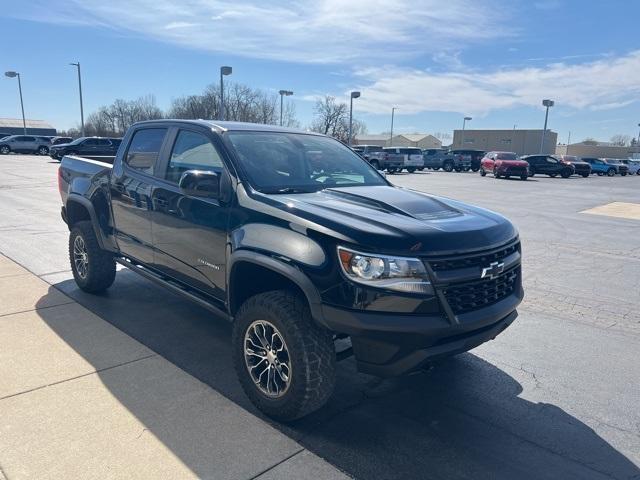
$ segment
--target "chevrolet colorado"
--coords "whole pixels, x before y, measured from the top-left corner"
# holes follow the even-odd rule
[[[517,230],[506,218],[492,212],[453,200],[393,186],[366,161],[338,141],[322,135],[262,125],[196,120],[162,120],[137,123],[128,130],[112,164],[65,155],[59,169],[59,188],[62,199],[62,217],[69,229],[69,257],[75,281],[84,292],[102,292],[114,282],[117,262],[233,322],[232,349],[235,369],[245,393],[261,411],[279,420],[297,419],[323,406],[333,391],[337,361],[353,354],[360,371],[387,377],[418,370],[434,359],[466,351],[496,337],[515,320],[523,294],[521,279],[521,250]]]

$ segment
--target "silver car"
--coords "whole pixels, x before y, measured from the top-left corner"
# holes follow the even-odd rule
[[[24,135],[14,135],[4,138],[0,142],[0,154],[19,153],[26,153],[44,155],[48,155],[50,143],[50,139],[43,137]]]

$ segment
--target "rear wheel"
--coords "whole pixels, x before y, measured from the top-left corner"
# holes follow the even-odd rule
[[[607,171],[607,176],[611,177],[615,175],[616,174],[615,169],[611,168]]]
[[[49,149],[45,146],[40,146],[37,151],[38,154],[43,156],[48,155],[49,151]]]
[[[484,168],[480,167],[479,172],[482,177],[486,176],[486,170],[485,172]]]
[[[417,169],[418,171],[422,171],[426,168],[424,167],[418,167]]]
[[[433,167],[431,168],[435,171],[437,171],[441,168],[439,167]]]
[[[548,177],[555,178],[557,175],[557,173],[552,173],[548,174],[550,176]]]
[[[235,370],[245,393],[258,409],[273,418],[284,421],[290,421],[304,416],[323,406],[332,394],[335,380],[335,350],[331,333],[317,325],[311,317],[307,303],[300,297],[284,289],[259,294],[247,300],[240,308],[234,323],[232,344]]]
[[[5,155],[10,153],[11,151],[10,147],[4,145],[0,147],[0,153]]]
[[[572,174],[572,172],[570,170],[566,169],[567,170],[563,170],[561,173],[562,178],[569,178]]]
[[[603,176],[605,174],[602,172],[597,172],[598,177],[599,176]]]
[[[69,254],[72,272],[75,280],[81,290],[91,293],[97,293],[105,290],[111,286],[115,280],[116,268],[115,262],[112,254],[100,248],[92,223],[88,221],[83,221],[75,224],[70,234],[69,241]]]
[[[621,174],[620,172],[621,176],[626,176],[627,174],[627,172],[621,172]]]
[[[582,173],[581,175],[585,178],[588,178],[589,177],[589,173]]]
[[[390,174],[395,174],[397,170],[395,167],[389,167],[388,169],[387,167],[387,172]]]
[[[449,161],[446,161],[443,166],[443,170],[447,172],[452,172],[454,168],[453,162]]]
[[[526,181],[528,179],[528,175],[524,174],[525,175],[521,175],[520,178],[521,180]]]
[[[498,171],[494,169],[493,173],[494,177],[494,178],[498,179],[501,178],[501,175],[496,172]]]
[[[414,167],[408,167],[407,169],[408,173],[414,173],[416,170],[416,168]]]
[[[534,173],[536,173],[534,168],[533,167],[529,167],[529,176],[532,177],[536,174]]]

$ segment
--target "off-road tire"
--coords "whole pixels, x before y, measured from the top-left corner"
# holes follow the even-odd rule
[[[317,325],[311,316],[307,302],[299,296],[287,290],[276,290],[255,295],[244,302],[236,315],[233,330],[232,349],[235,370],[244,391],[255,406],[268,416],[281,421],[291,421],[302,417],[322,407],[333,393],[335,378],[335,349],[331,332]],[[274,325],[283,336],[288,349],[291,366],[291,383],[283,395],[277,398],[269,398],[255,384],[247,368],[244,355],[244,338],[247,330],[255,320],[264,320]]]
[[[75,224],[70,232],[69,241],[69,258],[74,278],[79,288],[88,293],[98,293],[104,291],[112,285],[115,279],[116,271],[116,265],[112,254],[100,248],[91,221],[82,221]],[[88,260],[87,270],[84,276],[77,269],[74,259],[74,244],[78,236],[82,237],[86,250]]]

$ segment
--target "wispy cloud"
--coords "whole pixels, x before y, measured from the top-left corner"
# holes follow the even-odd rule
[[[14,6],[13,16],[54,23],[96,25],[133,32],[159,40],[204,50],[228,53],[250,57],[308,63],[348,63],[375,59],[394,60],[458,48],[468,43],[509,35],[506,14],[508,3],[504,0],[450,0],[443,2],[436,0],[285,0],[276,3],[253,0],[108,0],[35,0],[27,7]]]
[[[504,69],[491,72],[461,72],[435,73],[422,70],[396,69],[391,76],[388,68],[367,68],[355,72],[362,79],[359,87],[363,94],[358,103],[358,109],[370,113],[387,113],[392,106],[400,107],[403,113],[418,113],[426,111],[441,111],[483,115],[491,111],[522,106],[539,106],[542,98],[554,98],[558,106],[580,109],[601,110],[620,108],[633,102],[640,94],[640,78],[637,74],[640,69],[640,49],[618,58],[611,57],[587,63],[570,65],[559,63],[538,67]]]

